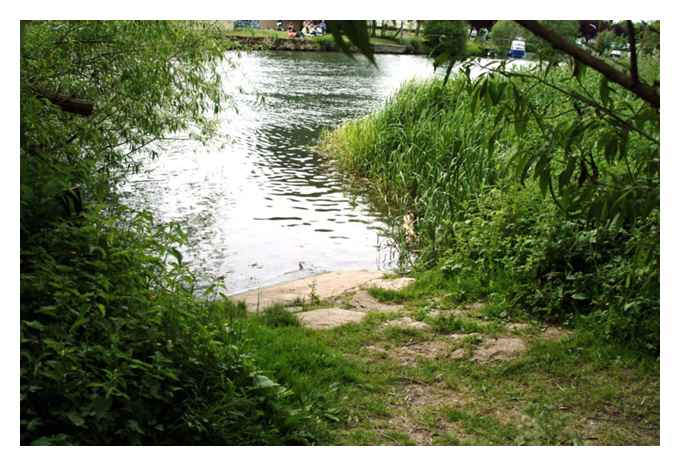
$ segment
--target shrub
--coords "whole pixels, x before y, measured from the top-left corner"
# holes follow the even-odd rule
[[[239,331],[228,322],[244,310],[226,301],[204,302],[193,297],[193,278],[182,265],[175,243],[182,238],[173,226],[153,225],[148,215],[112,215],[93,208],[78,222],[62,223],[41,234],[40,245],[31,250],[31,262],[24,262],[21,278],[21,443],[130,444],[263,444],[302,441],[295,437],[292,419],[284,398],[285,390],[259,373],[240,349]]]
[[[296,326],[300,325],[298,318],[291,312],[282,305],[276,305],[265,308],[261,315],[262,321],[268,326],[273,327]]]

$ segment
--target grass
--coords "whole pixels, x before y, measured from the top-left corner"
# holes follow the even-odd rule
[[[273,327],[301,326],[297,317],[291,312],[281,305],[275,305],[265,309],[259,317],[266,326]]]
[[[317,423],[308,427],[320,443],[339,445],[513,445],[540,444],[653,445],[659,443],[659,363],[657,359],[604,343],[586,329],[578,329],[573,337],[557,341],[547,341],[530,332],[525,335],[529,348],[525,354],[511,360],[482,364],[463,359],[421,357],[409,365],[399,359],[400,351],[434,342],[446,341],[446,332],[483,333],[480,337],[468,337],[456,344],[473,352],[486,333],[503,333],[503,320],[486,318],[484,309],[471,313],[471,317],[446,319],[436,333],[383,327],[384,321],[395,318],[393,314],[371,313],[363,322],[321,331],[316,331],[293,325],[270,325],[266,315],[283,315],[286,311],[278,307],[240,320],[252,357],[265,374],[289,388],[300,409],[316,413]],[[404,314],[409,315],[426,304],[437,305],[450,293],[448,289],[433,290],[427,279],[432,275],[422,274],[412,289],[421,291],[420,295],[403,298]]]
[[[225,30],[225,35],[232,37],[255,37],[278,38],[283,39],[287,38],[287,31],[279,31],[264,29],[253,29],[249,28],[247,29],[241,29]]]
[[[379,301],[389,303],[402,303],[406,298],[403,292],[399,290],[394,290],[372,287],[367,289],[367,291],[371,296]]]

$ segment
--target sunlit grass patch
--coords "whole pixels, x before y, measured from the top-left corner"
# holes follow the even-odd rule
[[[403,303],[407,298],[403,292],[399,290],[393,290],[375,287],[367,288],[367,292],[373,297],[379,301],[383,302],[392,303]]]

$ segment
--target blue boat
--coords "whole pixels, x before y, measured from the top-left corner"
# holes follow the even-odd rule
[[[512,58],[518,58],[520,59],[525,57],[526,53],[526,44],[524,40],[520,39],[517,39],[512,41],[511,47],[508,56]]]

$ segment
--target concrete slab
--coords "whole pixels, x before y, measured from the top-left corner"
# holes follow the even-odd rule
[[[384,273],[377,271],[358,270],[354,271],[342,271],[325,273],[264,288],[252,290],[232,295],[231,299],[238,301],[244,301],[249,311],[257,311],[273,304],[289,304],[299,300],[309,302],[313,287],[315,295],[321,299],[327,299],[339,295],[368,282],[382,277]]]
[[[326,329],[335,327],[349,323],[358,322],[362,320],[366,314],[362,312],[343,309],[341,308],[326,308],[303,312],[296,314],[298,318],[303,326],[315,329]]]

